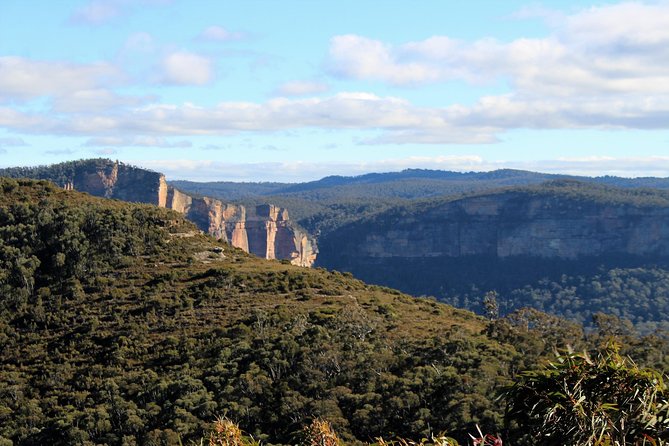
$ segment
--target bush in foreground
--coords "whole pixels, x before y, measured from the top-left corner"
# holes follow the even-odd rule
[[[640,368],[630,360],[622,357],[614,346],[610,346],[593,359],[587,354],[570,353],[559,355],[557,359],[542,370],[523,372],[513,385],[508,388],[503,395],[507,403],[506,420],[517,433],[524,433],[515,443],[533,445],[654,445],[665,444],[666,429],[669,422],[669,395],[661,374],[653,370]]]

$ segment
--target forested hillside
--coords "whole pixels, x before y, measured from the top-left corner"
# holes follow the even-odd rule
[[[421,438],[443,431],[463,442],[478,423],[487,432],[501,431],[504,406],[495,398],[520,370],[536,367],[558,347],[587,348],[615,334],[625,345],[623,350],[640,362],[668,371],[666,339],[658,336],[640,338],[618,329],[626,325],[615,318],[599,318],[598,331],[586,336],[578,325],[529,309],[492,322],[465,311],[363,283],[344,274],[254,258],[200,233],[178,213],[145,205],[134,205],[56,188],[48,182],[0,179],[0,372],[0,443],[20,445],[110,444],[170,445],[200,440],[215,417],[226,414],[259,440],[293,445],[302,427],[318,416],[329,420],[345,442],[368,441],[379,436]]]
[[[516,347],[486,330],[486,322],[473,314],[430,301],[415,299],[394,291],[366,285],[346,275],[256,259],[202,234],[175,212],[144,205],[132,205],[59,189],[46,182],[0,179],[0,343],[0,442],[25,445],[64,444],[174,444],[198,439],[215,416],[227,413],[258,438],[287,443],[299,427],[315,416],[327,417],[347,441],[372,439],[378,435],[420,437],[443,429],[461,437],[477,423],[493,429],[500,424],[503,410],[494,400],[496,392],[516,371],[530,366],[553,347],[549,342]],[[582,333],[575,327],[569,338],[578,343]],[[532,338],[519,329],[513,340]]]

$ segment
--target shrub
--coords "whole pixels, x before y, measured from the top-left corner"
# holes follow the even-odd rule
[[[660,374],[653,370],[640,368],[630,360],[620,356],[616,347],[610,345],[593,360],[586,354],[570,353],[559,355],[556,360],[540,371],[523,372],[515,383],[503,392],[507,402],[506,420],[510,424],[515,424],[519,431],[525,433],[527,444],[558,445],[621,445],[664,444],[661,438],[669,422],[667,414],[667,388]]]

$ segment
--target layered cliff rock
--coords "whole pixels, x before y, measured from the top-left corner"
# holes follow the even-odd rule
[[[204,231],[245,251],[267,259],[288,259],[292,264],[309,267],[314,263],[317,251],[315,245],[307,234],[295,227],[290,220],[286,209],[270,205],[263,205],[248,209],[242,205],[230,204],[208,197],[195,197],[182,192],[168,184],[163,174],[104,159],[71,162],[47,167],[7,169],[4,173],[13,176],[31,177],[50,180],[67,189],[76,190],[107,198],[146,203],[172,209],[183,214]]]
[[[245,206],[225,203],[219,200],[207,197],[193,197],[167,185],[166,199],[164,206],[184,214],[203,230],[243,250],[268,259],[289,259],[292,264],[310,267],[316,259],[316,249],[307,234],[293,226],[290,221],[287,210],[273,205],[262,205],[247,209]]]
[[[642,255],[669,255],[669,208],[640,208],[633,206],[599,205],[588,203],[580,203],[553,197],[527,197],[516,192],[498,195],[478,197],[454,201],[393,222],[387,220],[376,227],[370,227],[363,239],[352,245],[344,243],[341,249],[350,250],[358,257],[422,257],[483,255],[504,258],[512,256],[528,256],[550,258],[575,259],[579,257],[615,253]]]
[[[366,280],[417,293],[427,292],[436,293],[444,283],[474,283],[473,277],[485,278],[503,270],[518,277],[535,272],[538,276],[540,265],[552,274],[568,263],[575,265],[580,261],[597,262],[601,259],[622,258],[652,259],[669,258],[669,196],[666,192],[643,190],[624,190],[569,181],[539,186],[505,190],[400,207],[343,227],[320,239],[319,266],[349,271]]]
[[[503,258],[518,256],[567,259],[608,254],[650,255],[669,256],[669,197],[666,193],[642,191],[620,191],[616,189],[573,182],[561,182],[545,186],[502,191],[419,205],[412,209],[395,209],[381,214],[369,220],[352,224],[333,234],[342,251],[353,257],[459,257],[479,255]]]

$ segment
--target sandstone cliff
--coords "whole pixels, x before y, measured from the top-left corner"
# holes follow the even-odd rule
[[[669,256],[669,203],[655,198],[650,202],[644,192],[625,192],[625,200],[598,199],[562,191],[537,189],[503,191],[419,206],[411,212],[394,210],[384,213],[369,221],[351,225],[333,234],[337,244],[350,258],[433,257],[450,257],[481,256],[500,258],[519,256],[566,259],[613,254],[624,254],[640,256]],[[569,182],[568,187],[603,192],[610,188],[589,186]]]
[[[306,233],[294,227],[289,219],[287,210],[273,205],[262,205],[247,209],[245,206],[225,203],[219,200],[207,197],[193,197],[167,185],[166,199],[164,206],[184,214],[203,230],[243,250],[268,259],[289,259],[292,264],[309,267],[314,263],[317,251]]]
[[[263,205],[248,209],[241,205],[228,204],[216,199],[205,197],[193,197],[170,186],[162,174],[107,160],[98,159],[73,162],[34,169],[40,179],[48,179],[67,189],[82,191],[92,195],[129,201],[147,203],[172,209],[185,215],[201,229],[243,250],[268,259],[288,259],[292,264],[309,267],[314,263],[317,251],[315,245],[305,233],[294,226],[290,221],[287,210],[271,205]],[[20,175],[27,177],[33,176],[29,168],[19,170]]]
[[[357,277],[369,282],[397,288],[416,295],[426,294],[442,297],[452,294],[470,295],[478,290],[508,290],[546,279],[559,281],[562,274],[574,275],[592,273],[602,268],[635,267],[669,262],[669,193],[660,191],[622,189],[568,181],[538,186],[510,189],[401,206],[342,227],[320,238],[317,266],[351,272]]]

